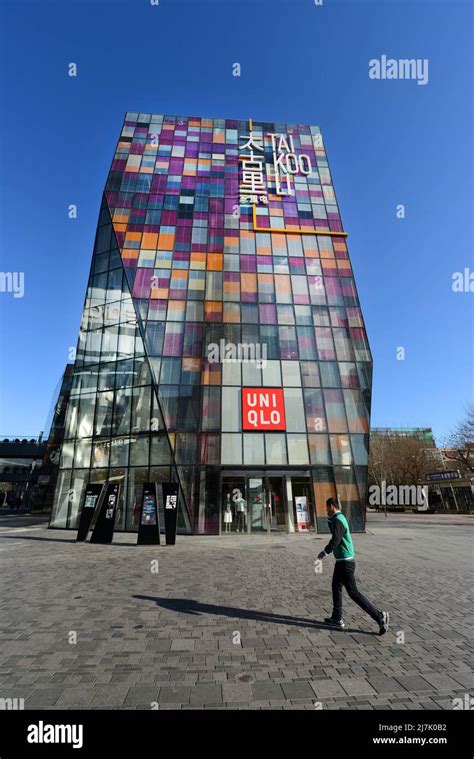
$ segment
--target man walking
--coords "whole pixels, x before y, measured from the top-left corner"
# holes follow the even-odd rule
[[[348,523],[345,517],[341,512],[338,502],[333,498],[327,498],[326,505],[329,526],[332,536],[330,541],[322,552],[317,557],[321,560],[327,555],[333,552],[336,561],[332,581],[333,607],[332,616],[324,620],[327,624],[340,629],[344,628],[345,624],[342,618],[342,590],[345,586],[350,598],[377,622],[379,626],[379,635],[385,634],[389,626],[389,613],[385,611],[379,611],[358,591],[355,576],[354,549]]]

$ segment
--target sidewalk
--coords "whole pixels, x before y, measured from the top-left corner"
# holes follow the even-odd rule
[[[176,547],[137,547],[135,535],[121,534],[111,546],[75,544],[75,533],[47,530],[43,524],[17,530],[4,521],[0,522],[0,557],[2,568],[0,674],[0,697],[25,698],[25,708],[151,708],[152,702],[166,708],[378,709],[452,709],[452,700],[474,692],[469,589],[472,585],[470,519],[447,525],[445,516],[419,515],[388,515],[369,516],[368,534],[355,535],[358,586],[376,604],[391,611],[391,628],[387,635],[379,638],[377,626],[346,597],[344,611],[346,631],[330,631],[320,623],[331,610],[332,557],[325,560],[322,574],[315,574],[314,561],[327,539],[321,535],[198,537],[179,537]]]

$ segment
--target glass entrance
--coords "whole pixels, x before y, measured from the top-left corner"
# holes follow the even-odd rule
[[[274,531],[287,531],[286,504],[284,493],[284,488],[283,477],[279,476],[271,476],[266,478],[266,497],[267,529]]]
[[[264,480],[261,478],[248,478],[248,499],[250,506],[250,528],[252,532],[259,532],[266,530],[265,497]]]
[[[261,471],[244,473],[227,471],[222,478],[222,493],[220,533],[288,532],[305,532],[314,529],[313,503],[310,477],[304,472],[298,475],[293,472],[278,475],[266,474]]]
[[[286,505],[283,476],[262,476],[247,479],[249,508],[250,530],[254,532],[287,531]]]
[[[229,533],[233,532],[244,533],[248,531],[248,505],[245,497],[246,493],[246,481],[245,477],[223,477],[222,486],[221,528],[221,534]]]

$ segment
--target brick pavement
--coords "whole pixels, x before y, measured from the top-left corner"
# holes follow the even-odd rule
[[[0,672],[0,698],[24,698],[25,708],[192,709],[212,708],[263,709],[451,709],[453,700],[474,693],[472,663],[469,589],[472,585],[471,519],[426,516],[371,515],[367,534],[354,536],[359,587],[375,604],[391,611],[391,630],[380,638],[375,624],[346,597],[344,608],[346,631],[331,631],[320,623],[331,610],[330,587],[333,559],[325,559],[322,575],[314,572],[314,560],[326,541],[324,535],[179,537],[176,547],[136,547],[134,535],[119,535],[111,546],[75,544],[73,532],[47,530],[44,525],[16,527],[0,518],[0,562],[2,570]],[[159,560],[159,573],[151,572],[153,559]]]

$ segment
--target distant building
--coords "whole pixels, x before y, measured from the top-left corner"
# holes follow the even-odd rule
[[[371,438],[373,442],[378,438],[394,439],[402,437],[413,438],[422,442],[426,447],[423,451],[425,466],[423,474],[420,478],[419,484],[428,486],[428,497],[430,508],[439,511],[471,511],[474,507],[474,480],[468,466],[464,466],[453,457],[459,452],[449,449],[437,448],[433,433],[431,428],[407,427],[387,427],[385,428],[371,428]],[[474,461],[474,446],[468,446],[467,457],[469,462]],[[390,480],[390,470],[386,475]]]
[[[52,507],[59,466],[61,447],[63,440],[67,406],[69,401],[74,373],[74,364],[68,364],[54,392],[53,399],[45,429],[49,430],[44,457],[38,479],[38,484],[32,506],[35,510],[50,510]]]
[[[5,438],[0,441],[0,508],[16,508],[23,510],[31,508],[31,498],[37,484],[46,448],[46,443],[41,436],[37,438],[24,439],[14,438]]]
[[[53,396],[53,401],[45,428],[47,432],[34,438],[7,437],[0,441],[0,508],[13,508],[24,511],[39,510],[47,510],[51,508],[59,466],[60,450],[64,432],[65,415],[70,393],[74,369],[74,365],[67,365]]]
[[[407,427],[387,427],[375,428],[371,427],[371,435],[376,436],[397,436],[412,437],[426,443],[427,446],[434,446],[436,445],[433,433],[431,428]]]
[[[424,483],[429,485],[430,501],[439,503],[443,510],[450,511],[469,511],[474,509],[474,473],[472,469],[474,462],[474,444],[468,444],[462,452],[464,454],[461,461],[458,450],[445,448],[432,451],[427,449],[426,454],[433,454],[427,458],[428,467]]]

